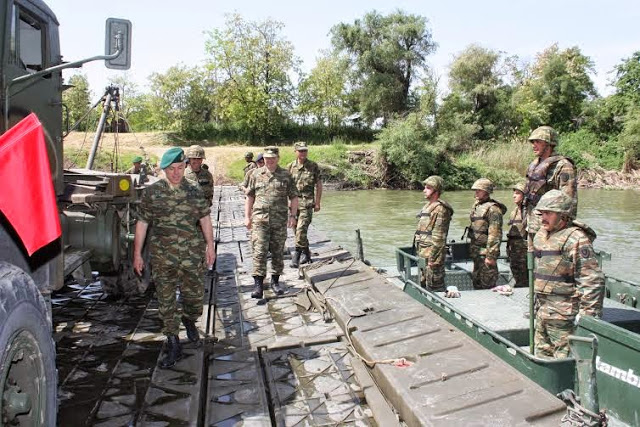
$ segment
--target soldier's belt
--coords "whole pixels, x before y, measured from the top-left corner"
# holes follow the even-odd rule
[[[562,255],[562,251],[560,250],[534,250],[533,253],[536,258],[541,258],[544,256],[553,256]]]
[[[415,234],[418,235],[425,235],[430,236],[432,235],[432,231],[416,231]]]
[[[572,276],[564,276],[548,275],[544,274],[534,273],[534,275],[535,279],[536,279],[555,282],[574,283],[575,283],[575,278]]]
[[[527,240],[527,238],[520,235],[511,236],[509,235],[507,236],[508,240]]]
[[[481,220],[485,220],[485,218],[483,216],[479,217],[472,216],[471,218],[470,216],[470,219],[472,222]]]

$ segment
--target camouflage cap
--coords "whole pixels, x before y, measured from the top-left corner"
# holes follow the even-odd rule
[[[247,159],[252,159],[253,157],[253,153],[249,151],[247,152],[246,152],[244,156],[246,160]]]
[[[434,175],[429,177],[423,181],[423,185],[431,187],[434,191],[441,193],[443,190],[444,183],[443,179],[439,176]]]
[[[308,149],[307,143],[303,141],[299,141],[294,144],[294,147],[295,151],[307,151]]]
[[[269,158],[278,157],[279,155],[279,151],[278,147],[272,146],[267,146],[269,147],[265,147],[263,155],[264,158]]]
[[[512,186],[512,189],[515,190],[519,191],[524,194],[525,192],[525,183],[523,182],[518,182]]]
[[[541,197],[535,209],[535,213],[539,214],[543,211],[555,212],[567,215],[572,217],[572,208],[573,202],[571,197],[559,190],[554,189],[547,192]]]
[[[197,158],[206,159],[204,150],[201,146],[197,145],[191,145],[186,151],[186,157],[189,158]]]
[[[477,180],[476,180],[470,189],[475,190],[481,190],[485,191],[490,194],[493,192],[494,188],[494,184],[489,179],[485,178],[481,178]]]
[[[144,159],[140,156],[136,156],[132,159],[132,163],[141,163],[143,160]]]
[[[183,149],[179,147],[172,147],[165,152],[162,157],[159,165],[162,170],[170,166],[171,164],[176,163],[184,162],[186,159]]]
[[[533,142],[531,141],[539,140],[544,141],[553,146],[558,146],[558,135],[556,131],[552,127],[548,126],[540,126],[533,131],[527,140]]]

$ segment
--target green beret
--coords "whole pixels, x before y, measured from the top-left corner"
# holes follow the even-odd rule
[[[174,163],[184,162],[186,158],[183,149],[178,147],[172,147],[165,152],[162,157],[160,163],[160,169],[164,169],[168,167]]]
[[[132,159],[132,163],[141,163],[143,160],[144,159],[140,156],[136,156]]]

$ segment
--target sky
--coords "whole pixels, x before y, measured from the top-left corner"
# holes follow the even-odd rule
[[[418,0],[326,0],[315,2],[284,0],[235,0],[231,1],[203,0],[184,0],[180,2],[161,0],[111,0],[103,2],[92,0],[45,0],[56,15],[60,24],[61,51],[66,62],[104,53],[105,20],[110,17],[129,19],[133,23],[132,68],[125,72],[105,69],[103,61],[84,65],[80,72],[86,75],[95,100],[100,96],[112,77],[124,74],[142,90],[146,89],[149,75],[155,72],[162,73],[175,64],[201,65],[206,58],[205,48],[206,31],[224,27],[226,14],[238,13],[246,20],[259,22],[270,18],[284,23],[283,36],[294,45],[296,55],[303,60],[303,70],[310,71],[315,64],[319,51],[330,47],[329,29],[339,23],[351,23],[373,10],[386,14],[400,10],[427,18],[438,49],[428,59],[428,63],[445,83],[449,66],[456,55],[472,43],[511,55],[518,55],[523,61],[534,61],[535,55],[556,42],[561,49],[576,46],[594,61],[596,74],[592,76],[600,95],[612,93],[610,83],[614,66],[640,48],[640,2],[636,0],[541,0],[537,1],[521,0],[448,1]],[[79,71],[64,71],[65,78]]]

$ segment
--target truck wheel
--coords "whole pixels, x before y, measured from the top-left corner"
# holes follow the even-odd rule
[[[0,261],[0,386],[2,394],[0,401],[1,425],[56,426],[57,396],[57,372],[55,366],[55,348],[45,302],[30,276],[15,266]]]

